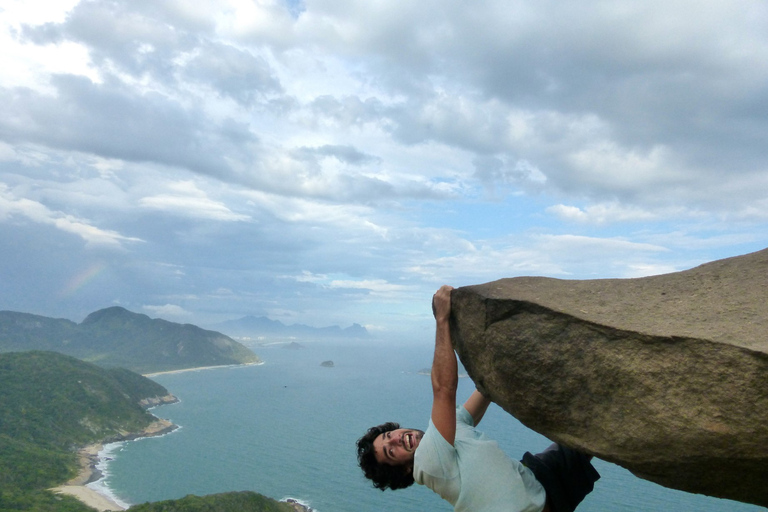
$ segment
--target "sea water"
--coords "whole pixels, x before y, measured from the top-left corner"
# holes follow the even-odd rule
[[[283,343],[253,347],[265,363],[257,366],[232,367],[159,375],[152,377],[180,399],[180,403],[154,408],[153,413],[182,427],[173,433],[157,438],[147,438],[111,446],[107,462],[102,468],[106,477],[95,485],[105,488],[123,505],[231,491],[252,490],[276,499],[297,498],[319,512],[426,511],[451,511],[453,507],[419,484],[403,490],[380,492],[364,479],[356,463],[355,442],[369,426],[387,421],[398,421],[405,427],[426,429],[431,406],[430,378],[419,371],[431,365],[432,346],[428,343],[323,342],[302,342],[302,349],[290,349]],[[650,511],[673,510],[677,512],[754,512],[763,508],[671,490],[637,478],[621,467],[595,459],[593,463],[602,477],[578,510],[582,512]],[[493,403],[478,428],[493,437],[510,456],[520,459],[525,451],[542,451],[550,441],[527,428]],[[474,388],[468,377],[459,380],[458,399],[467,398]],[[333,367],[320,366],[322,361],[333,361]]]

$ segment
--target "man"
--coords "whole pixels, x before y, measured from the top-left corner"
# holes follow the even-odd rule
[[[462,407],[456,407],[456,392],[458,381],[458,363],[450,340],[451,287],[443,286],[434,294],[432,306],[436,322],[435,350],[431,375],[433,400],[430,423],[426,432],[414,429],[401,429],[397,423],[387,423],[371,428],[357,443],[358,461],[366,477],[372,480],[375,487],[383,490],[405,488],[416,482],[428,487],[452,504],[457,512],[572,512],[591,490],[599,476],[590,463],[591,457],[555,444],[539,455],[526,453],[521,461],[512,460],[500,449],[497,443],[475,429],[491,402],[476,389]]]

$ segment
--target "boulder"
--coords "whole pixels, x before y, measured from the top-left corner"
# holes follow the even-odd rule
[[[451,329],[454,347],[468,373],[480,390],[521,422],[550,439],[627,468],[637,476],[671,488],[760,505],[768,507],[768,250],[709,263],[683,272],[633,279],[565,280],[537,277],[511,278],[453,290]]]

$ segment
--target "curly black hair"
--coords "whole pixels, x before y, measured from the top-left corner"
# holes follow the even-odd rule
[[[373,486],[383,491],[387,489],[393,490],[407,488],[413,484],[412,468],[408,466],[393,466],[379,463],[376,459],[373,447],[373,442],[380,434],[401,428],[398,423],[388,422],[383,424],[369,428],[364,436],[357,441],[357,456],[359,465],[363,471],[365,476],[373,482]]]

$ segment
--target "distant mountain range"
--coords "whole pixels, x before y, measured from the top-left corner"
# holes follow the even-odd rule
[[[90,314],[80,324],[67,320],[9,311],[0,311],[0,352],[39,350],[55,351],[107,367],[118,366],[142,373],[148,373],[197,367],[260,362],[258,356],[246,347],[222,333],[208,330],[189,324],[179,324],[160,319],[152,319],[146,315],[131,312],[121,307],[110,307]]]
[[[301,324],[286,325],[281,322],[264,317],[257,317],[250,315],[239,319],[231,320],[209,326],[230,336],[240,337],[257,338],[261,336],[268,337],[294,337],[306,339],[317,338],[369,338],[369,332],[362,326],[356,323],[344,329],[337,325],[321,328],[317,328]]]

